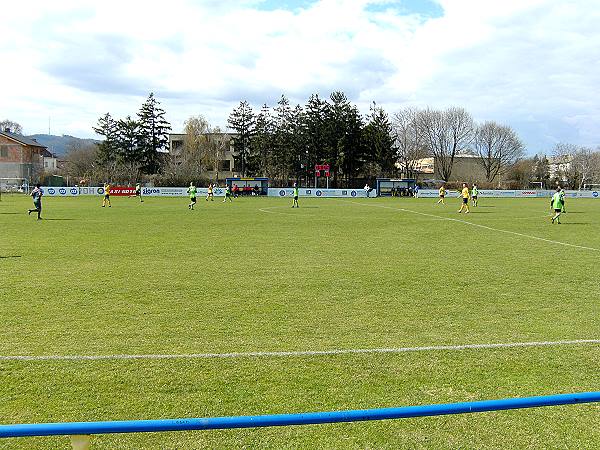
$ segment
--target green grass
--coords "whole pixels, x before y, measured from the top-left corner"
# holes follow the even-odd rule
[[[600,201],[569,198],[562,225],[551,225],[546,199],[483,199],[471,215],[458,215],[456,198],[443,208],[432,199],[301,199],[301,209],[293,210],[286,199],[244,198],[229,204],[199,200],[196,211],[188,211],[186,198],[147,198],[142,205],[134,199],[114,197],[112,208],[100,208],[100,198],[45,198],[43,222],[25,213],[31,201],[25,196],[3,196],[0,205],[0,257],[0,270],[0,355],[188,354],[193,353],[342,349],[542,341],[600,338],[599,275]],[[600,345],[561,346],[408,353],[218,359],[64,361],[0,361],[0,423],[147,419],[277,413],[384,407],[600,390]],[[94,448],[223,448],[242,447],[303,448],[594,448],[600,443],[599,405],[580,405],[517,411],[378,422],[245,430],[182,432],[94,436]],[[1,439],[0,448],[69,448],[65,437]],[[585,249],[534,239],[529,236],[589,247]],[[490,227],[484,228],[446,219],[458,219]]]

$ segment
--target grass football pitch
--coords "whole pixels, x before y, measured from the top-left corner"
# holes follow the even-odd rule
[[[600,339],[600,200],[568,199],[561,225],[551,225],[547,199],[482,199],[469,215],[458,214],[458,199],[447,199],[447,206],[436,206],[437,199],[300,199],[300,209],[291,209],[291,200],[274,198],[238,198],[232,204],[199,199],[195,211],[188,211],[186,198],[112,198],[112,208],[102,208],[98,197],[45,198],[42,222],[26,214],[29,197],[3,195],[0,208],[0,424],[72,421],[124,420],[266,414],[389,407],[600,390],[600,343],[588,343],[394,352],[167,358],[47,359],[18,360],[10,356],[173,355],[401,348],[499,343],[506,344]],[[102,435],[92,437],[92,448],[437,448],[600,448],[600,404],[386,421],[239,430]],[[0,439],[0,448],[45,449],[70,448],[66,437]]]

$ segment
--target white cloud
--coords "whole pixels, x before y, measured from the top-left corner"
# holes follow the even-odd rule
[[[98,116],[109,110],[116,116],[134,114],[148,91],[156,92],[176,129],[191,114],[204,114],[215,124],[224,125],[231,109],[245,97],[258,108],[262,102],[272,103],[283,93],[303,103],[313,91],[325,96],[334,90],[344,90],[365,112],[373,99],[391,112],[407,104],[438,106],[461,105],[480,119],[495,119],[510,124],[520,132],[532,151],[547,150],[556,140],[596,146],[600,141],[600,131],[595,126],[600,115],[599,98],[600,64],[595,54],[600,42],[600,34],[596,29],[600,16],[594,0],[571,3],[555,0],[438,0],[444,11],[443,17],[427,18],[417,12],[408,15],[388,1],[346,0],[318,0],[306,8],[261,10],[256,0],[226,2],[171,0],[167,9],[156,4],[107,0],[103,2],[60,0],[51,2],[28,0],[3,6],[5,20],[0,31],[1,83],[10,88],[0,90],[0,115],[21,122],[29,133],[45,131],[49,114],[53,117],[53,132],[88,136]],[[369,6],[375,2],[381,5],[372,11]]]

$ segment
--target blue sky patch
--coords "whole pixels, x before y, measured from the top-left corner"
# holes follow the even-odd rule
[[[259,10],[263,10],[267,11],[278,10],[297,11],[301,9],[305,9],[309,7],[313,4],[318,2],[315,0],[264,0],[259,3],[255,6]]]
[[[402,15],[417,14],[429,18],[435,18],[442,17],[444,12],[440,4],[433,0],[401,0],[399,1],[387,1],[369,4],[366,8],[366,11],[371,12],[384,12],[390,10],[392,10]]]

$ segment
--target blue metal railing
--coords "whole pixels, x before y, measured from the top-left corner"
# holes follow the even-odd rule
[[[251,416],[241,416],[187,419],[142,420],[124,421],[55,423],[0,425],[0,438],[32,436],[67,435],[84,435],[114,433],[158,432],[171,431],[222,429],[281,426],[395,419],[504,410],[585,403],[600,402],[600,392],[590,392],[482,401],[390,408],[325,412],[320,412]]]

